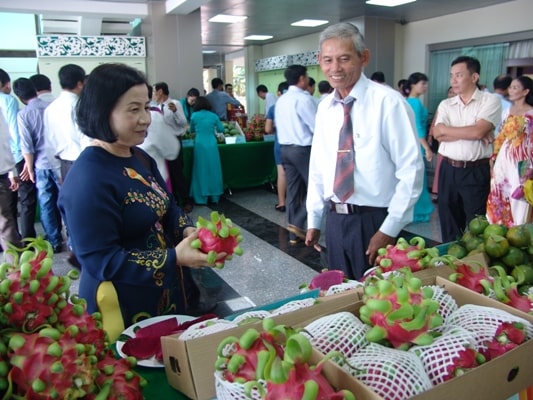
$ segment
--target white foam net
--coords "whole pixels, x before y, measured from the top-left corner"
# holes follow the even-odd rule
[[[348,363],[352,366],[358,368],[358,370],[354,370],[347,365],[342,367],[385,399],[390,400],[403,400],[430,389],[432,384],[428,376],[420,359],[414,354],[410,352],[388,348],[378,344],[372,343],[359,351],[349,358]]]
[[[468,304],[461,307],[449,316],[446,321],[446,325],[459,326],[474,333],[478,347],[482,346],[484,342],[493,339],[497,329],[503,322],[518,322],[523,323],[526,328],[528,338],[533,338],[533,324],[526,320],[500,309],[476,305]]]
[[[473,333],[460,327],[448,327],[443,334],[443,336],[437,338],[431,345],[423,346],[414,346],[408,350],[417,355],[420,359],[433,385],[436,385],[445,381],[449,374],[448,369],[454,365],[457,358],[460,358],[460,352],[468,348],[477,350],[475,337]]]
[[[341,351],[346,357],[350,357],[356,352],[369,344],[365,337],[365,333],[371,328],[365,324],[352,314],[348,312],[341,312],[322,317],[314,321],[305,327],[305,331],[302,333],[308,336],[313,346],[320,350],[322,353],[326,354],[331,351]]]
[[[360,287],[364,286],[364,283],[359,281],[353,280],[349,280],[349,281],[339,284],[331,286],[325,293],[324,296],[329,296],[344,292],[350,290]]]
[[[244,389],[244,385],[239,383],[231,383],[224,379],[221,371],[215,371],[215,384],[217,400],[262,400],[259,390],[254,387],[251,391],[251,397],[247,396]],[[262,385],[266,389],[266,383],[263,381],[259,381],[258,384]]]
[[[180,340],[188,340],[209,335],[218,332],[230,329],[238,326],[237,324],[231,321],[224,320],[220,319],[213,319],[196,324],[190,327],[182,333],[179,337]]]
[[[267,318],[271,316],[270,312],[269,312],[265,310],[254,310],[252,311],[244,312],[233,319],[233,322],[237,324],[241,325],[248,322],[254,322],[258,319],[263,319]]]
[[[445,322],[450,315],[459,308],[455,300],[443,287],[436,285],[432,285],[430,286],[433,290],[433,294],[432,298],[440,303],[439,312]]]
[[[287,303],[278,308],[271,311],[271,316],[281,315],[287,313],[301,309],[310,307],[314,305],[317,299],[311,298],[306,298],[308,299],[295,300]]]

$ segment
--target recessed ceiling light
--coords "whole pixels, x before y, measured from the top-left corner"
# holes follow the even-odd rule
[[[250,35],[243,38],[246,40],[266,40],[271,39],[274,37],[270,35]]]
[[[330,21],[324,20],[304,19],[302,20],[291,23],[291,26],[316,27],[317,26],[323,25],[329,22]]]
[[[217,52],[214,50],[202,50],[202,53],[205,54],[213,54]]]
[[[409,3],[416,1],[417,0],[367,0],[365,4],[381,6],[393,7]]]
[[[223,14],[219,14],[209,19],[209,22],[226,23],[234,23],[242,21],[247,19],[247,16],[236,16]]]

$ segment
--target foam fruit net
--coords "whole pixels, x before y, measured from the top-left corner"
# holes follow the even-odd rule
[[[478,347],[485,348],[483,342],[492,340],[498,327],[505,322],[518,322],[523,323],[526,328],[528,338],[533,338],[533,324],[526,320],[502,310],[489,307],[468,304],[461,307],[450,315],[445,322],[447,326],[458,326],[474,333],[476,343]]]
[[[216,390],[217,400],[261,400],[262,398],[259,391],[255,387],[251,392],[251,398],[245,394],[244,385],[240,383],[233,383],[228,381],[224,379],[221,371],[215,371],[215,386]],[[258,384],[262,384],[266,391],[266,383],[260,380]]]
[[[351,313],[347,312],[340,312],[320,318],[307,325],[302,333],[309,337],[311,344],[325,354],[333,350],[342,352],[346,357],[350,357],[359,350],[369,344],[368,340],[365,338],[365,334],[370,328]]]
[[[448,368],[455,365],[454,360],[460,357],[460,353],[467,348],[476,349],[476,340],[473,333],[459,327],[449,327],[443,332],[443,336],[438,337],[431,345],[425,346],[414,346],[408,350],[417,355],[422,361],[425,370],[434,386],[445,381],[449,374]]]
[[[388,348],[371,342],[369,345],[359,351],[348,359],[348,364],[358,369],[356,371],[347,365],[342,367],[385,399],[390,400],[401,400],[409,398],[430,389],[432,385],[421,361],[416,355],[410,352]]]

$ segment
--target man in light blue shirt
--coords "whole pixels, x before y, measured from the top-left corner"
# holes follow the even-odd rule
[[[48,159],[45,145],[44,124],[44,111],[50,103],[45,101],[38,97],[36,89],[30,79],[20,78],[13,83],[13,89],[18,98],[27,106],[18,113],[18,123],[22,153],[26,163],[20,175],[22,182],[34,184],[36,188],[41,210],[41,222],[47,238],[51,244],[55,253],[61,252],[63,248],[62,226],[61,217],[57,206],[60,184],[59,170],[54,169],[55,165]]]
[[[10,144],[11,150],[19,175],[21,174],[25,164],[20,145],[20,136],[17,123],[17,117],[19,109],[18,102],[11,94],[11,81],[8,73],[0,68],[0,108],[8,125],[10,134]],[[37,196],[35,186],[32,182],[26,181],[21,181],[19,185],[18,192],[13,192],[13,200],[16,205],[17,199],[20,205],[20,215],[18,223],[18,228],[22,237],[23,238],[36,236],[35,226],[35,222],[37,202]]]
[[[277,100],[275,107],[275,117],[278,140],[280,144],[282,164],[286,174],[287,189],[286,200],[286,207],[288,215],[288,227],[290,244],[297,244],[305,235],[305,228],[307,216],[305,202],[307,191],[311,145],[315,127],[316,103],[307,91],[309,80],[306,67],[301,65],[292,65],[286,68],[284,75],[289,86],[289,90]]]
[[[218,78],[214,78],[211,83],[213,90],[206,97],[209,101],[211,105],[213,112],[217,114],[222,121],[227,120],[227,105],[230,104],[240,107],[242,107],[241,103],[237,100],[224,91],[224,85],[222,79]]]

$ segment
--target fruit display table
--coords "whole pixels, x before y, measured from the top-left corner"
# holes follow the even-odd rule
[[[219,144],[218,147],[221,159],[224,187],[229,190],[234,189],[260,186],[266,183],[273,183],[276,179],[277,175],[273,152],[273,148],[274,142],[270,141],[263,142],[251,142],[232,144]],[[194,147],[183,147],[184,167],[184,173],[186,178],[190,179],[192,171],[193,155]]]
[[[147,385],[143,390],[143,395],[146,400],[158,400],[162,399],[185,400],[190,399],[170,386],[167,380],[164,368],[158,368],[136,367],[136,371],[147,380]]]

